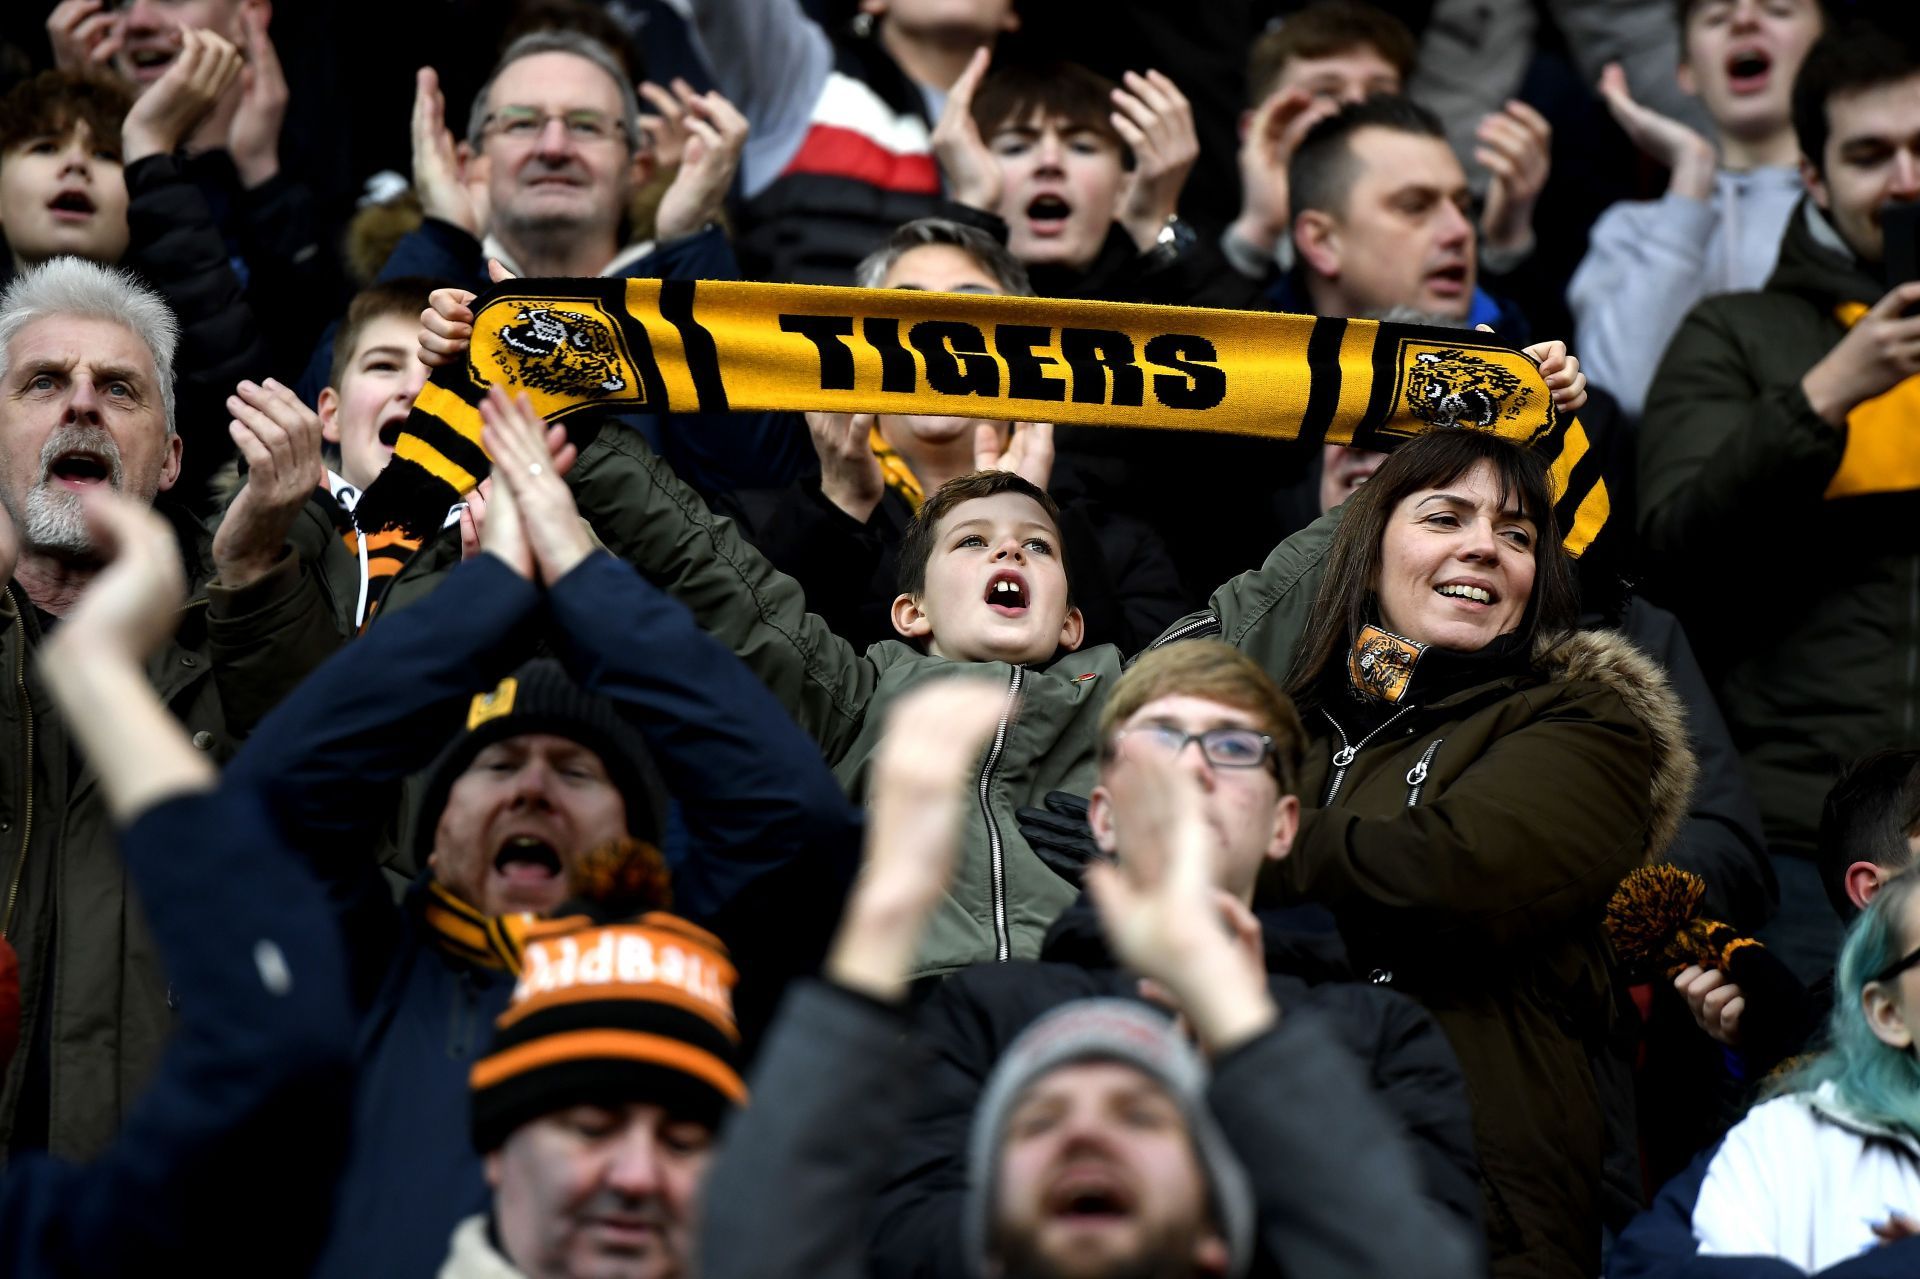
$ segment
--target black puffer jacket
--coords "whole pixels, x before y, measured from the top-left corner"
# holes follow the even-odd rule
[[[1138,997],[1138,979],[1115,966],[1091,906],[1083,898],[1060,917],[1049,934],[1039,961],[974,966],[948,979],[923,1006],[916,1021],[930,1052],[911,1118],[899,1142],[894,1173],[877,1206],[871,1271],[885,1279],[969,1279],[962,1242],[968,1135],[981,1088],[1003,1050],[1030,1023],[1064,1002],[1091,997]],[[1370,1082],[1389,1112],[1400,1120],[1422,1174],[1426,1196],[1444,1218],[1472,1234],[1479,1232],[1479,1195],[1465,1090],[1454,1054],[1434,1022],[1409,999],[1367,985],[1334,983],[1311,986],[1294,975],[1299,940],[1269,927],[1266,939],[1270,987],[1283,1015],[1313,1009],[1366,1070]],[[1328,1141],[1338,1142],[1338,1117],[1329,1115]],[[1276,1104],[1311,1105],[1311,1098],[1275,1098]]]
[[[1777,269],[1764,290],[1708,298],[1685,319],[1654,379],[1640,437],[1640,531],[1652,577],[1648,591],[1680,615],[1741,752],[1775,852],[1812,857],[1822,800],[1843,764],[1878,748],[1920,745],[1920,494],[1906,491],[1827,499],[1849,437],[1813,412],[1799,382],[1847,331],[1837,309],[1876,301],[1885,291],[1811,207],[1804,204],[1789,224]]]

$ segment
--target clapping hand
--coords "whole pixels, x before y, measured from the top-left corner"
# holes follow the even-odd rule
[[[244,61],[239,48],[208,30],[186,29],[181,32],[181,51],[146,93],[138,99],[128,113],[122,126],[123,158],[127,165],[152,155],[170,154],[188,137],[214,107],[243,70]]]
[[[661,200],[655,219],[655,238],[662,242],[696,233],[718,217],[737,170],[749,131],[748,121],[729,100],[716,91],[696,93],[683,81],[675,81],[674,86],[679,112],[676,125],[686,134],[679,160],[679,170]]]
[[[1190,104],[1172,80],[1154,69],[1145,73],[1125,72],[1122,85],[1111,92],[1115,109],[1108,118],[1134,153],[1134,166],[1123,185],[1117,219],[1143,253],[1154,248],[1169,218],[1176,212],[1181,192],[1200,152]]]
[[[1604,67],[1598,89],[1612,117],[1641,152],[1670,171],[1669,192],[1699,201],[1709,198],[1718,161],[1713,144],[1690,127],[1637,102],[1631,95],[1623,68],[1616,62]]]
[[[1008,695],[998,682],[962,675],[921,686],[898,698],[889,710],[870,779],[865,857],[824,971],[839,984],[877,998],[900,999],[927,922],[951,879],[975,766],[1001,716],[1011,710]]]
[[[594,550],[594,542],[578,512],[562,473],[574,460],[572,444],[564,444],[557,452],[550,448],[547,428],[524,392],[510,397],[496,384],[481,403],[482,440],[493,462],[493,486],[481,538],[483,549],[498,555],[523,576],[554,584]]]
[[[990,51],[985,46],[976,50],[964,71],[952,85],[930,139],[951,200],[984,211],[995,211],[1004,188],[999,163],[982,137],[972,115],[972,101],[990,65]]]

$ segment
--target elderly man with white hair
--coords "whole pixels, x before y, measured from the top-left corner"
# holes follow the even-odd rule
[[[0,605],[0,739],[10,744],[9,767],[0,770],[0,940],[18,957],[18,1009],[0,1008],[0,1028],[18,1018],[18,1045],[0,1038],[0,1150],[85,1158],[106,1145],[157,1057],[172,1022],[166,987],[94,779],[78,765],[33,659],[44,638],[79,601],[106,561],[81,512],[82,494],[106,487],[151,505],[179,476],[183,444],[174,420],[176,321],[164,302],[129,275],[76,258],[56,258],[17,277],[0,296],[0,575],[7,584]],[[180,629],[147,663],[154,688],[203,751],[222,761],[271,703],[339,641],[325,597],[301,558],[285,550],[289,528],[320,473],[317,427],[283,388],[242,383],[229,403],[229,426],[253,468],[211,548],[213,576],[184,609]],[[176,519],[192,575],[205,580],[207,552],[196,525]]]

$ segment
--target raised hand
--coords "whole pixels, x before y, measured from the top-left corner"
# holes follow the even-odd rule
[[[1217,1055],[1262,1032],[1278,1017],[1260,961],[1249,954],[1238,929],[1223,925],[1211,873],[1214,838],[1206,813],[1202,776],[1182,760],[1123,741],[1118,749],[1134,752],[1127,785],[1113,795],[1116,862],[1089,865],[1084,882],[1094,901],[1113,951],[1132,972],[1156,984],[1179,1008],[1204,1047]]]
[[[1623,68],[1616,62],[1604,67],[1598,89],[1610,113],[1639,151],[1670,170],[1669,192],[1703,201],[1710,196],[1718,160],[1714,145],[1694,129],[1637,102],[1631,95]]]
[[[126,164],[154,155],[169,154],[178,148],[216,105],[243,70],[244,61],[240,50],[217,34],[204,29],[182,29],[180,53],[155,83],[137,100],[122,123],[123,157]]]
[[[227,146],[243,186],[251,190],[265,183],[279,173],[278,145],[290,95],[282,66],[269,34],[264,8],[246,7],[242,11],[246,67],[241,77],[240,100],[228,130]]]
[[[55,66],[60,71],[76,74],[96,70],[113,57],[123,43],[123,18],[107,9],[106,0],[61,0],[48,15],[46,26]]]
[[[749,131],[748,121],[729,100],[716,91],[696,93],[683,81],[674,81],[675,94],[682,109],[680,120],[687,134],[678,172],[660,202],[655,221],[655,238],[663,242],[697,232],[713,221],[719,214],[732,183]]]
[[[488,514],[493,507],[495,480],[490,476],[465,497],[460,519],[460,534],[463,560],[494,548],[489,544],[487,532]],[[554,425],[547,428],[545,441],[555,474],[564,477],[577,459],[577,447],[570,445],[564,426]],[[531,559],[527,557],[522,575],[531,576],[533,566]],[[517,507],[509,517],[517,521]],[[508,504],[512,500],[509,494],[502,500]]]
[[[684,97],[692,95],[692,88],[683,80],[675,79],[668,88],[649,81],[642,81],[637,87],[638,94],[654,109],[654,114],[640,116],[639,129],[647,140],[656,163],[663,170],[677,169],[682,161],[685,149],[691,136],[685,118]]]
[[[1483,118],[1477,128],[1476,159],[1493,175],[1482,217],[1482,230],[1490,246],[1507,250],[1529,249],[1533,242],[1532,220],[1534,209],[1550,173],[1551,126],[1538,111],[1517,99]]]
[[[1123,189],[1117,219],[1143,253],[1153,248],[1169,217],[1176,212],[1180,193],[1200,151],[1190,104],[1171,79],[1154,69],[1145,73],[1125,72],[1122,86],[1113,89],[1114,110],[1108,118],[1133,151],[1135,163]]]
[[[486,523],[494,524],[503,508],[512,510],[540,579],[551,586],[592,552],[595,546],[561,474],[574,460],[574,447],[568,443],[556,454],[548,447],[546,423],[535,413],[525,393],[510,397],[496,384],[481,403],[482,441],[493,461],[493,485]]]
[[[421,331],[418,337],[419,357],[422,363],[435,368],[454,363],[464,358],[471,341],[474,316],[471,305],[477,295],[466,289],[448,287],[431,291],[428,306],[421,314]],[[516,278],[495,260],[489,258],[488,267],[490,279],[494,283]]]
[[[1522,353],[1535,362],[1547,384],[1557,410],[1563,414],[1572,413],[1583,407],[1587,399],[1587,378],[1581,370],[1577,358],[1569,354],[1565,342],[1553,339],[1524,348]]]
[[[870,442],[875,416],[868,413],[852,414],[810,411],[805,414],[813,446],[820,463],[822,494],[834,505],[861,524],[866,523],[885,494],[885,479]]]
[[[412,177],[414,187],[420,198],[424,214],[461,228],[479,239],[487,233],[487,214],[484,206],[484,188],[477,192],[466,181],[453,138],[445,122],[445,104],[435,68],[423,67],[416,72],[416,89],[411,120]]]
[[[990,65],[990,50],[984,46],[975,50],[968,64],[949,91],[940,116],[931,135],[931,144],[952,201],[989,212],[997,207],[1004,187],[999,163],[980,134],[972,115],[972,101]]]
[[[66,613],[49,646],[64,645],[97,657],[108,657],[130,665],[141,663],[174,632],[185,597],[186,579],[176,536],[167,521],[144,504],[107,490],[83,494],[83,509],[94,547],[109,561],[82,592],[76,605]]]
[[[975,429],[974,450],[974,466],[976,470],[1001,470],[1014,472],[1044,491],[1049,486],[1055,454],[1052,423],[1015,423],[1004,451],[1001,446],[999,428],[993,423],[982,423]]]
[[[1008,695],[998,682],[962,675],[922,685],[896,700],[889,710],[883,736],[876,751],[869,786],[867,839],[863,863],[824,969],[839,984],[882,999],[900,999],[928,920],[951,879],[974,769],[1000,717],[1011,709]]]
[[[227,430],[248,464],[247,482],[228,508],[215,535],[212,547],[218,581],[235,589],[263,578],[280,560],[288,534],[308,497],[324,480],[321,419],[288,388],[269,378],[263,385],[243,380],[226,403],[233,417]]]
[[[1290,228],[1288,169],[1293,152],[1313,125],[1339,110],[1338,101],[1296,89],[1274,92],[1254,111],[1238,154],[1242,193],[1242,209],[1231,230],[1241,240],[1269,257]]]

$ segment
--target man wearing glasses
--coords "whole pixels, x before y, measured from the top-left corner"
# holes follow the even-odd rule
[[[1304,733],[1294,706],[1255,662],[1225,643],[1203,638],[1150,650],[1118,681],[1100,717],[1100,776],[1089,802],[1088,818],[1101,856],[1125,858],[1125,849],[1178,837],[1150,773],[1171,759],[1198,779],[1210,841],[1211,880],[1221,925],[1243,945],[1262,952],[1274,1000],[1286,1018],[1305,1014],[1352,1056],[1356,1072],[1373,1082],[1387,1111],[1405,1130],[1420,1168],[1423,1193],[1442,1215],[1472,1235],[1479,1230],[1477,1175],[1464,1087],[1451,1049],[1427,1013],[1400,995],[1351,981],[1329,918],[1322,932],[1254,918],[1250,905],[1261,866],[1287,856],[1299,820],[1297,778]],[[876,1219],[874,1271],[963,1279],[967,1268],[963,1239],[969,1126],[986,1080],[1004,1049],[1033,1021],[1068,1001],[1092,997],[1140,998],[1166,1004],[1168,994],[1121,967],[1105,940],[1095,908],[1084,894],[1050,929],[1039,960],[976,965],[949,978],[924,1002],[918,1021],[933,1052]],[[1292,1097],[1284,1104],[1312,1106],[1313,1097]]]
[[[603,45],[578,33],[535,32],[512,43],[474,102],[464,143],[457,158],[442,122],[443,104],[432,71],[422,72],[415,122],[415,175],[426,212],[482,240],[484,253],[518,275],[576,277],[631,274],[626,268],[660,244],[695,234],[712,222],[730,183],[747,131],[746,121],[719,94],[681,94],[678,124],[687,137],[679,178],[660,204],[651,241],[633,239],[629,209],[634,193],[652,177],[657,162],[640,118],[636,90],[618,61]]]

